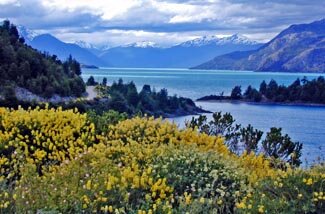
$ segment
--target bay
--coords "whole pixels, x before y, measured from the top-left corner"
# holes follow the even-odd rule
[[[170,95],[175,95],[196,99],[203,96],[223,93],[228,96],[235,85],[241,85],[243,90],[249,85],[258,88],[260,83],[264,80],[268,82],[272,79],[276,80],[279,84],[290,85],[295,79],[306,77],[309,79],[317,78],[321,74],[299,73],[256,72],[248,71],[211,71],[199,70],[175,69],[121,68],[102,68],[100,69],[83,69],[82,76],[86,81],[91,75],[100,83],[105,76],[108,80],[109,85],[121,78],[126,82],[133,81],[140,91],[144,84],[148,84],[157,90],[164,88],[168,89]],[[230,112],[236,120],[236,122],[244,125],[251,124],[256,128],[267,131],[272,127],[282,127],[284,133],[287,133],[294,140],[304,143],[303,157],[305,164],[309,164],[314,160],[320,157],[324,158],[325,154],[325,134],[325,107],[305,106],[262,105],[223,103],[197,102],[197,104],[207,110],[214,112],[220,111],[225,112]],[[184,121],[189,119],[193,116],[187,116],[170,119],[182,127],[184,127]],[[210,113],[206,116],[211,117]]]

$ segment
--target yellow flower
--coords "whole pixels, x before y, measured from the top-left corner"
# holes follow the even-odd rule
[[[91,180],[88,180],[86,184],[86,188],[87,190],[91,190]]]
[[[258,209],[259,214],[260,213],[264,213],[265,211],[264,210],[264,206],[262,205],[260,205]]]
[[[311,178],[309,178],[306,183],[306,185],[312,185],[313,183],[313,179]]]
[[[199,201],[202,205],[203,204],[205,203],[205,200],[202,196]]]

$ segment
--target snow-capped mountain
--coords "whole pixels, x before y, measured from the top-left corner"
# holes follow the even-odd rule
[[[156,42],[144,41],[140,41],[142,42],[137,42],[124,45],[121,47],[129,47],[144,48],[159,48],[158,44],[154,43]]]
[[[40,35],[40,34],[23,26],[19,25],[18,27],[17,25],[17,29],[20,35],[20,36],[24,37],[25,41],[30,42],[36,37]]]
[[[226,37],[221,37],[221,38],[215,35],[213,35],[205,36],[181,43],[180,46],[185,47],[199,47],[209,45],[218,45],[216,46],[229,44],[244,45],[254,45],[259,44],[255,41],[253,41],[242,35],[238,34],[234,34],[234,35]]]
[[[193,66],[211,59],[216,56],[236,51],[240,51],[253,50],[259,48],[262,44],[252,41],[245,37],[237,34],[232,36],[221,38],[214,36],[207,36],[188,41],[168,48],[163,48],[152,42],[138,42],[109,49],[98,56],[104,61],[110,61],[115,67],[148,67],[185,68]]]
[[[98,47],[90,43],[80,40],[73,43],[75,44],[82,48],[91,49],[98,49]]]

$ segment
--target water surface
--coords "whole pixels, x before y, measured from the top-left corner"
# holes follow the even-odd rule
[[[149,84],[157,90],[164,88],[168,89],[170,95],[176,94],[180,96],[188,97],[193,99],[212,94],[217,94],[224,92],[225,95],[230,94],[232,88],[237,85],[241,85],[243,90],[249,85],[258,88],[260,83],[264,80],[268,82],[272,79],[276,80],[280,84],[288,85],[298,78],[303,78],[305,75],[309,80],[317,77],[321,74],[293,73],[279,73],[243,71],[213,71],[178,69],[127,69],[104,68],[100,69],[84,69],[82,77],[86,80],[92,75],[100,83],[105,76],[108,80],[109,84],[121,78],[126,82],[133,81],[140,91],[144,84]],[[304,143],[304,159],[310,161],[315,159],[319,156],[325,155],[325,141],[325,107],[293,106],[269,105],[261,105],[222,103],[198,102],[197,104],[207,110],[214,112],[218,111],[229,112],[234,116],[238,123],[245,125],[251,124],[256,128],[267,131],[272,127],[282,127],[284,132],[289,134],[292,139]],[[173,118],[173,120],[183,128],[185,120],[189,120],[192,116]]]

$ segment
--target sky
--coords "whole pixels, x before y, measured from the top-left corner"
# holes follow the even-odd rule
[[[266,42],[282,30],[293,24],[306,23],[325,18],[325,0],[196,0],[69,0],[0,0],[0,20],[8,19],[17,25],[22,25],[39,33],[49,33],[66,42],[74,42],[80,40],[97,45],[105,45],[114,46],[143,41],[155,42],[162,46],[168,46],[206,35],[217,35],[221,37],[237,33],[242,34],[255,41]]]

